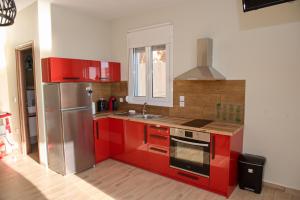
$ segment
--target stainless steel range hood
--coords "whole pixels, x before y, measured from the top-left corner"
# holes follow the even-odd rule
[[[197,44],[197,67],[194,68],[184,73],[176,78],[174,79],[177,80],[225,80],[225,77],[220,73],[212,67],[212,54],[213,40],[209,38],[205,38],[201,39],[198,39]]]

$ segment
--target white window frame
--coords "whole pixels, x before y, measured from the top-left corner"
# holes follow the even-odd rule
[[[162,24],[133,30],[128,32],[128,34],[140,31],[144,34],[148,36],[148,41],[144,42],[138,39],[131,43],[135,44],[127,44],[128,48],[129,67],[129,71],[128,90],[129,91],[128,98],[128,102],[132,104],[144,104],[145,102],[150,105],[168,107],[173,107],[173,26],[168,23],[166,24]],[[166,66],[167,64],[166,79],[167,83],[166,84],[166,97],[162,98],[154,98],[152,93],[153,91],[152,78],[153,80],[153,67],[151,57],[151,47],[157,45],[166,45],[167,59]],[[135,86],[134,82],[136,73],[133,61],[133,48],[145,47],[146,51],[146,96],[142,97],[134,96],[134,86]],[[165,37],[168,39],[163,39],[159,38],[158,40],[151,38],[151,32],[157,28],[162,28],[167,27],[166,30],[170,30]],[[137,36],[143,38],[141,34]],[[147,34],[147,30],[151,31]],[[130,43],[129,38],[127,43]]]

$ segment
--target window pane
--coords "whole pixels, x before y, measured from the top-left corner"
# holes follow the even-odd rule
[[[135,73],[134,80],[134,96],[143,97],[147,96],[146,95],[146,54],[144,46],[143,48],[134,48],[133,51],[133,64]]]
[[[166,65],[167,60],[166,49],[166,45],[161,45],[157,46],[152,46],[151,49],[152,62],[153,74],[153,80],[152,84],[153,88],[152,94],[153,98],[165,98],[167,95],[167,89],[166,87],[167,79],[166,75],[167,71],[167,63]]]

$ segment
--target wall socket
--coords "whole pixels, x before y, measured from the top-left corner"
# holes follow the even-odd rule
[[[185,102],[183,101],[181,102],[180,103],[180,107],[185,107]]]
[[[119,100],[122,104],[124,101],[124,100],[121,96],[121,98],[119,98]]]
[[[180,107],[184,107],[185,105],[185,96],[181,96],[180,95],[179,100]]]
[[[185,96],[180,96],[179,99],[180,102],[184,102],[185,100]]]

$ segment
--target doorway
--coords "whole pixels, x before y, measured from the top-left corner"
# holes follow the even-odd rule
[[[38,119],[36,102],[36,83],[35,79],[34,46],[34,42],[30,42],[16,47],[16,53],[17,80],[18,89],[19,111],[20,124],[21,140],[21,150],[24,155],[28,155],[34,160],[39,163],[39,157],[38,134]]]

